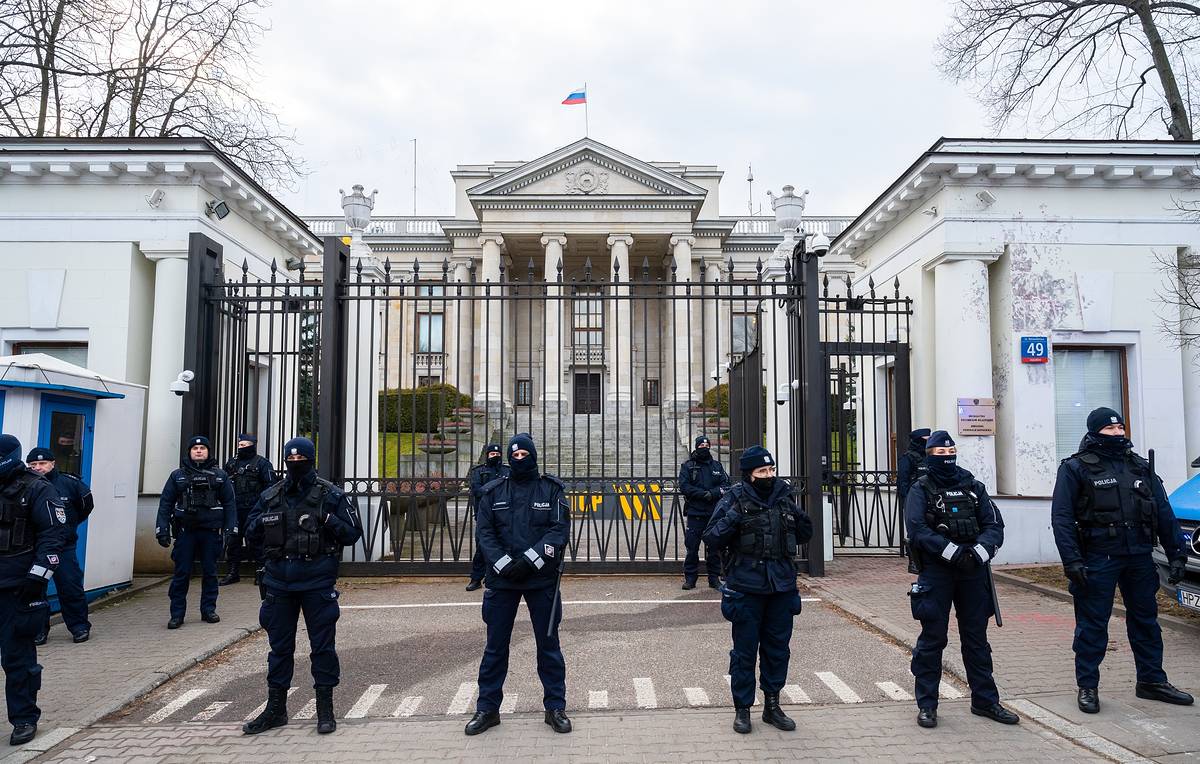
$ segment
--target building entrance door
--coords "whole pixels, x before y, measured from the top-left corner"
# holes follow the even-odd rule
[[[601,375],[597,373],[575,373],[574,378],[574,400],[575,404],[574,413],[579,414],[601,414]]]

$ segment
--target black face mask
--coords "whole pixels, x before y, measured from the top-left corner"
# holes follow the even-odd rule
[[[770,497],[774,490],[776,485],[777,477],[773,476],[769,477],[751,478],[750,482],[751,486],[762,500],[766,500]]]
[[[501,462],[501,457],[498,453],[496,456],[491,456],[486,459],[486,465],[490,467],[498,467]]]
[[[311,460],[305,459],[294,461],[285,461],[284,463],[289,479],[295,482],[300,480],[314,470],[314,466]]]
[[[522,459],[512,459],[509,464],[513,477],[518,480],[528,479],[537,476],[538,472],[536,457],[529,455]]]
[[[239,459],[246,460],[253,458],[256,454],[256,444],[244,447],[239,447],[237,450],[237,455]]]
[[[955,477],[957,470],[957,455],[926,455],[925,462],[931,475],[942,480],[949,480]]]
[[[1126,436],[1102,434],[1098,433],[1090,433],[1085,437],[1089,444],[1097,450],[1108,455],[1118,456],[1122,455],[1132,447],[1132,443]]]
[[[710,448],[697,448],[693,453],[693,457],[696,461],[703,462],[711,461],[712,457]]]

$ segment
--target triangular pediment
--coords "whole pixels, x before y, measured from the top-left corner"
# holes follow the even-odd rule
[[[703,199],[706,190],[667,171],[588,138],[584,138],[537,159],[525,163],[468,190],[471,199],[520,196],[543,197],[628,196],[665,196]]]

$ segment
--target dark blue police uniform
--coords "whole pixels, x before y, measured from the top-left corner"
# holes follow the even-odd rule
[[[242,532],[227,547],[228,576],[221,583],[233,583],[240,580],[239,567],[248,554],[250,559],[256,563],[261,560],[261,548],[246,544],[245,533],[250,513],[256,504],[261,493],[276,482],[275,471],[270,461],[256,452],[257,438],[250,434],[239,434],[238,441],[251,441],[251,446],[238,448],[237,455],[226,463],[224,469],[233,484],[237,507],[238,525]]]
[[[508,468],[500,463],[500,457],[495,457],[482,464],[473,466],[468,474],[471,506],[473,514],[477,514],[477,510],[482,494],[485,485],[508,473]],[[485,577],[487,565],[481,548],[476,543],[471,565],[469,590],[475,590]],[[493,451],[498,452],[503,451],[498,443],[485,447],[485,455]]]
[[[222,533],[231,540],[238,532],[236,502],[232,482],[211,457],[198,464],[185,453],[179,468],[173,471],[165,483],[160,499],[156,525],[156,538],[164,548],[174,538],[172,553],[175,568],[169,589],[171,620],[169,627],[176,628],[183,623],[186,612],[186,599],[194,561],[199,559],[202,571],[200,609],[203,620],[217,622],[216,605],[218,594],[217,562],[222,550]],[[204,436],[195,436],[189,442],[188,449],[195,445],[210,445]]]
[[[16,746],[33,738],[41,712],[35,701],[41,685],[42,666],[38,665],[34,637],[44,624],[49,605],[46,599],[46,588],[60,562],[69,532],[66,511],[51,484],[26,467],[21,457],[19,440],[6,434],[0,436],[0,662],[5,674],[5,689],[8,718],[14,729],[9,741]]]
[[[88,519],[94,507],[93,497],[89,486],[77,476],[52,469],[43,476],[54,488],[58,496],[59,503],[65,507],[67,519],[67,540],[59,556],[60,561],[53,580],[64,622],[76,642],[86,641],[90,634],[91,625],[88,616],[88,607],[84,587],[83,573],[77,557],[78,527]],[[32,450],[26,457],[27,462],[56,460],[50,449],[38,448]],[[43,629],[37,636],[36,641],[43,645],[49,630],[49,610]]]
[[[730,479],[723,466],[719,461],[712,458],[709,439],[703,435],[696,438],[694,449],[690,457],[681,467],[678,480],[679,493],[684,496],[685,534],[684,589],[690,589],[694,587],[699,574],[699,552],[704,531],[720,498],[730,486]],[[720,557],[711,545],[705,544],[705,569],[710,589],[720,587]]]
[[[790,484],[778,477],[751,479],[750,472],[757,467],[774,465],[773,456],[762,446],[751,446],[738,459],[744,481],[733,486],[718,503],[703,537],[705,542],[718,549],[729,549],[730,557],[726,571],[721,607],[722,615],[731,622],[733,646],[730,655],[730,683],[735,707],[741,716],[735,718],[735,731],[750,732],[748,710],[755,700],[755,659],[760,659],[760,680],[764,698],[764,721],[787,730],[796,727],[779,709],[779,693],[786,682],[794,617],[802,608],[796,582],[797,570],[794,562],[798,549],[812,539],[812,520],[792,501]]]
[[[931,433],[930,429],[926,428],[911,430],[908,449],[897,459],[897,492],[899,500],[899,506],[902,512],[906,505],[907,495],[913,483],[927,473],[924,462],[925,456],[926,440]]]
[[[1189,705],[1192,697],[1171,686],[1163,669],[1163,642],[1158,622],[1156,597],[1160,581],[1151,553],[1156,541],[1161,544],[1168,560],[1186,560],[1186,551],[1180,547],[1180,529],[1160,480],[1150,472],[1148,462],[1133,452],[1130,442],[1122,436],[1101,435],[1093,425],[1107,425],[1110,417],[1123,425],[1120,415],[1110,409],[1099,409],[1089,417],[1089,430],[1079,452],[1060,463],[1052,501],[1051,518],[1057,548],[1071,582],[1076,621],[1073,645],[1077,684],[1080,691],[1080,707],[1089,712],[1098,712],[1099,668],[1108,647],[1108,622],[1111,615],[1115,590],[1119,587],[1126,610],[1126,626],[1136,668],[1137,696]]]
[[[293,677],[295,644],[299,615],[303,613],[311,647],[311,670],[317,695],[318,724],[332,724],[332,689],[340,682],[340,665],[336,650],[336,624],[340,615],[336,582],[343,547],[355,544],[363,535],[356,507],[340,488],[321,478],[313,470],[316,448],[307,438],[296,438],[285,443],[285,454],[297,453],[306,457],[303,461],[284,461],[288,477],[263,492],[252,511],[246,531],[247,540],[262,547],[265,562],[261,586],[260,622],[267,633],[270,647],[267,680],[270,702],[284,702]],[[319,729],[320,733],[333,731],[333,727]]]
[[[473,735],[499,723],[498,713],[503,697],[503,686],[507,675],[511,635],[518,607],[523,598],[529,610],[537,652],[537,671],[543,687],[546,722],[559,732],[570,732],[570,724],[565,715],[566,698],[565,665],[557,628],[563,614],[558,602],[558,574],[569,546],[570,514],[564,484],[554,476],[538,473],[534,443],[527,434],[518,434],[509,442],[509,472],[484,486],[477,510],[476,540],[488,564],[481,615],[487,627],[486,645],[479,669],[477,711],[466,732]],[[529,451],[524,459],[513,459],[513,451]]]

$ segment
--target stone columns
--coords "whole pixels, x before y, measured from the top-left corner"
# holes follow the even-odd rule
[[[704,283],[706,287],[705,292],[711,298],[704,301],[703,316],[703,337],[702,352],[700,361],[702,377],[701,394],[714,377],[720,378],[724,373],[722,366],[724,362],[722,355],[729,352],[729,347],[721,348],[722,340],[729,336],[729,327],[725,318],[719,316],[722,306],[727,300],[712,299],[720,296],[721,265],[719,261],[711,261],[702,265],[705,274]]]
[[[479,279],[478,295],[495,298],[477,302],[480,331],[477,335],[477,359],[476,368],[480,382],[475,398],[476,402],[502,409],[503,393],[501,388],[502,344],[502,333],[504,329],[504,301],[500,299],[502,292],[500,281],[501,253],[504,241],[500,233],[485,233],[478,238],[482,253],[482,260]]]
[[[935,324],[935,427],[948,430],[957,443],[960,465],[971,472],[992,491],[996,491],[996,468],[994,436],[959,436],[957,426],[957,398],[993,398],[991,331],[988,264],[996,260],[999,255],[945,253],[925,266],[935,272],[934,296],[937,314]]]
[[[183,369],[188,267],[188,246],[186,241],[173,242],[144,242],[139,245],[142,253],[155,264],[155,274],[149,378],[149,387],[146,399],[146,428],[142,492],[158,495],[161,491],[168,476],[178,464],[181,454],[180,431],[183,398],[172,393],[168,388]]]
[[[476,389],[472,375],[472,363],[475,352],[473,340],[474,302],[467,300],[455,300],[446,302],[446,311],[452,311],[453,330],[447,329],[447,338],[453,338],[454,345],[446,348],[447,353],[453,353],[455,378],[454,383],[460,392],[473,395]],[[469,263],[465,260],[457,260],[453,266],[453,283],[448,287],[454,297],[469,294]]]
[[[631,309],[631,289],[630,252],[633,242],[632,234],[613,234],[606,239],[611,252],[610,272],[614,273],[618,282],[614,287],[614,294],[617,298],[611,305],[608,324],[610,328],[605,337],[610,373],[609,389],[607,397],[611,409],[616,411],[619,416],[627,416],[631,413],[633,404],[633,339]]]
[[[545,345],[543,357],[544,369],[544,387],[541,400],[546,416],[557,416],[566,411],[566,398],[562,390],[563,370],[562,354],[564,305],[561,299],[562,290],[560,279],[565,247],[567,240],[565,234],[546,234],[541,237],[540,242],[544,249],[544,277],[548,299],[544,301],[544,333]]]
[[[701,328],[691,324],[700,318],[691,314],[687,298],[688,290],[682,284],[692,277],[692,248],[696,238],[690,235],[673,235],[670,239],[671,255],[675,265],[675,280],[682,283],[674,289],[676,298],[673,302],[672,333],[674,339],[673,356],[674,365],[673,388],[669,403],[677,413],[686,413],[698,400],[690,374],[689,360],[696,361],[690,358],[690,333]]]

